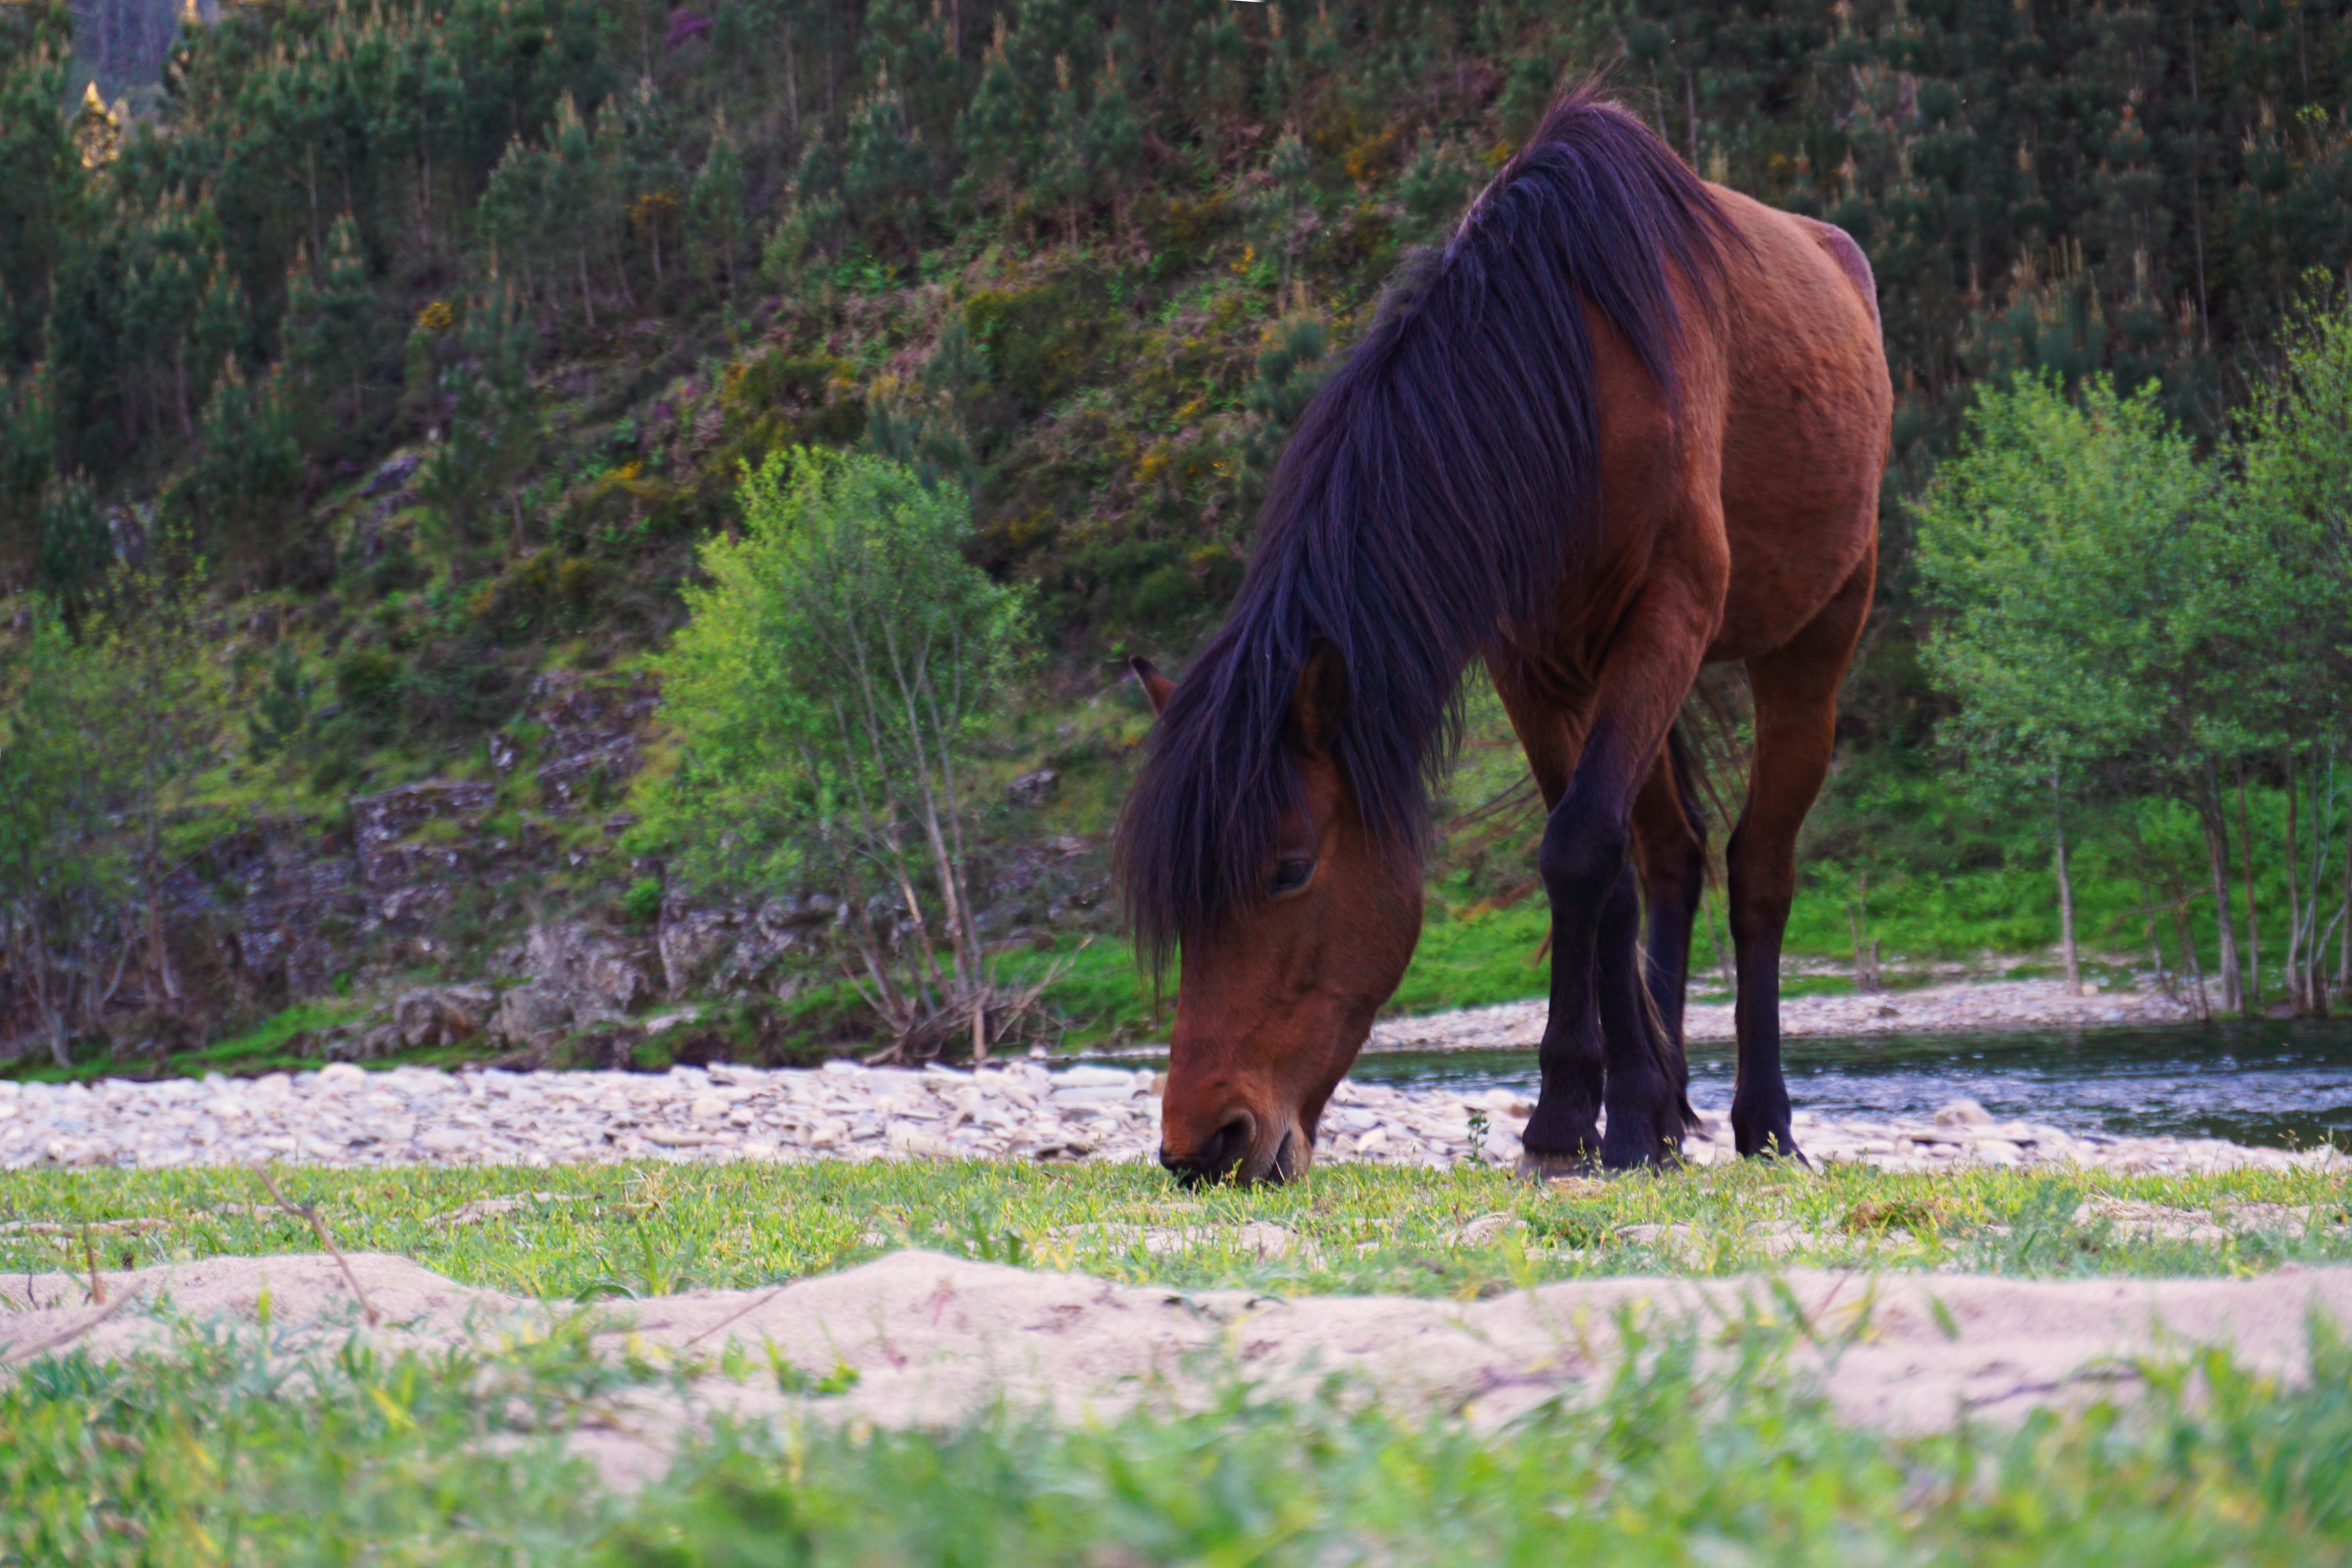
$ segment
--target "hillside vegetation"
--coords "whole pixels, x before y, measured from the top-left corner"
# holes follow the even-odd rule
[[[1413,248],[1438,240],[1566,77],[1597,69],[1706,175],[1853,232],[1875,266],[1898,396],[1880,614],[1846,703],[1847,763],[1821,818],[1798,951],[1840,952],[1864,921],[1914,955],[2039,948],[2056,933],[2038,809],[1940,789],[1909,509],[1979,386],[2025,371],[2140,387],[2196,442],[2221,442],[2313,284],[2352,262],[2352,20],[2307,6],[1886,4],[1527,6],[1446,0],[1339,7],[1176,0],[587,5],[583,0],[229,4],[164,28],[154,0],[0,11],[0,578],[13,600],[6,688],[19,747],[8,862],[5,1035],[55,1057],[192,1045],[234,1021],[388,976],[499,973],[526,929],[572,915],[645,938],[706,901],[827,893],[680,868],[628,792],[679,763],[648,697],[705,542],[740,532],[743,471],[792,445],[864,449],[971,496],[970,562],[1023,594],[1040,648],[1022,698],[974,741],[990,803],[980,858],[996,942],[1060,942],[1103,927],[1101,841],[1142,717],[1113,682],[1127,650],[1182,663],[1238,583],[1264,479],[1291,423]],[[2204,875],[2199,827],[2144,791],[2116,797],[2128,822],[2079,857],[2086,940],[2129,947],[2157,905]],[[1469,942],[1506,990],[1534,944],[1519,838],[1460,834],[1439,868],[1442,917],[1499,909],[1498,935]],[[856,1030],[855,999],[761,982],[782,1012],[754,1033]],[[2279,835],[2297,763],[2252,741],[2250,846]],[[1135,1024],[1149,1005],[1106,944],[1062,983]],[[329,913],[284,891],[311,867],[350,861],[366,898]],[[1456,791],[1465,805],[1510,781],[1508,749],[1489,743]],[[421,780],[460,792],[421,815],[376,804]],[[272,967],[255,934],[266,905],[300,959]],[[2290,873],[2257,852],[2282,902]],[[2212,947],[2210,909],[2184,934]]]

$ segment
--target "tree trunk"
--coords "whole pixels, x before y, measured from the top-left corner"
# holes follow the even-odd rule
[[[2284,982],[2292,1011],[2300,1017],[2309,1011],[2302,958],[2304,937],[2301,886],[2302,868],[2298,853],[2296,764],[2294,748],[2290,742],[2284,753],[2286,792],[2284,848],[2288,901],[2288,935],[2284,962]]]
[[[2262,1009],[2259,926],[2255,882],[2256,858],[2251,839],[2242,757],[2234,767],[2242,862],[2241,870],[2248,925],[2247,964],[2242,990],[2243,1014],[2249,1017],[2258,1016]]]
[[[2209,757],[2206,766],[2206,790],[2200,811],[2206,836],[2217,927],[2217,975],[2220,1005],[2224,1012],[2238,1012],[2242,1005],[2236,940],[2230,908],[2228,851],[2225,810],[2215,765]]]
[[[185,368],[186,340],[184,333],[175,340],[173,356],[178,412],[184,438],[193,439],[194,435]]]
[[[2083,994],[2075,931],[2074,900],[2068,866],[2062,795],[2057,775],[2054,770],[2052,776],[2054,847],[2054,865],[2060,904],[2062,952],[2067,994],[2077,996]]]
[[[2201,1021],[2210,1021],[2212,1014],[2212,999],[2209,993],[2187,912],[2185,897],[2182,902],[2175,905],[2172,911],[2177,943],[2181,952],[2184,971],[2193,990],[2197,1017]]]
[[[2200,341],[2201,348],[2210,349],[2210,318],[2201,216],[2201,142],[2199,130],[2191,129],[2189,142],[2189,185],[2192,205],[2192,226]],[[2196,45],[2196,8],[2191,6],[2187,23],[2189,71],[2193,112],[2201,105]],[[2192,126],[2198,116],[2192,112]]]
[[[2352,993],[2352,817],[2347,817],[2345,863],[2338,918],[2339,947],[2335,989],[2339,998]],[[2322,830],[2315,826],[2315,833]]]
[[[2177,992],[2164,958],[2155,916],[2158,901],[2156,892],[2142,870],[2136,878],[2141,893],[2142,907],[2148,911],[2146,919],[2145,934],[2149,943],[2151,958],[2159,987],[2168,995],[2176,995]]]
[[[2328,828],[2338,799],[2337,760],[2323,728],[2315,737],[2310,771],[2309,849],[2305,860],[2307,879],[2300,893],[2305,933],[2302,943],[2304,999],[2309,1016],[2326,1017],[2329,1011],[2329,988],[2326,975],[2324,952],[2328,932],[2320,919],[2329,847]],[[2324,752],[2327,757],[2326,785],[2324,794],[2319,781],[2319,758]]]
[[[1855,900],[1849,904],[1848,914],[1853,951],[1853,984],[1857,993],[1873,993],[1880,989],[1876,961],[1877,943],[1866,938],[1866,897],[1867,879],[1865,872],[1859,878]]]

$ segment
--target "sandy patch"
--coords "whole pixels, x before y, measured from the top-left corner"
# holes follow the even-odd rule
[[[743,1383],[702,1366],[686,1395],[640,1391],[622,1409],[590,1418],[573,1438],[620,1485],[658,1474],[681,1433],[707,1410],[748,1417],[809,1409],[884,1424],[950,1424],[1002,1398],[1067,1417],[1114,1415],[1142,1397],[1188,1401],[1236,1376],[1270,1390],[1298,1389],[1334,1372],[1404,1407],[1456,1410],[1483,1424],[1602,1386],[1618,1356],[1617,1319],[1697,1327],[1711,1354],[1727,1356],[1742,1322],[1787,1323],[1800,1312],[1809,1331],[1796,1364],[1853,1421],[1895,1431],[1929,1430],[1962,1415],[2011,1420],[2037,1406],[2126,1393],[2143,1357],[2221,1346],[2243,1364],[2292,1380],[2305,1371],[2307,1322],[2314,1311],[2352,1324],[2352,1268],[2287,1268],[2259,1279],[2063,1281],[1797,1270],[1769,1279],[1621,1279],[1561,1282],[1470,1304],[1403,1298],[1281,1298],[1121,1285],[905,1250],[832,1276],[753,1291],[705,1292],[590,1308],[555,1308],[459,1285],[404,1258],[363,1253],[347,1260],[379,1326],[367,1331],[343,1269],[323,1255],[228,1258],[104,1276],[108,1301],[71,1274],[16,1276],[0,1282],[0,1363],[78,1344],[108,1357],[170,1344],[175,1321],[256,1322],[266,1310],[280,1344],[331,1344],[355,1331],[391,1348],[495,1347],[510,1334],[541,1332],[553,1318],[588,1312],[614,1348],[712,1358],[730,1339],[805,1375],[760,1371]],[[785,1393],[856,1372],[845,1393]]]

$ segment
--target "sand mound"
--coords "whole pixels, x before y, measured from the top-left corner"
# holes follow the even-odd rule
[[[648,1393],[631,1405],[627,1419],[583,1428],[574,1439],[623,1484],[656,1473],[698,1408],[753,1416],[807,1407],[895,1425],[950,1423],[1000,1397],[1071,1416],[1114,1413],[1144,1397],[1189,1398],[1235,1375],[1277,1392],[1341,1372],[1396,1403],[1499,1421],[1549,1398],[1598,1387],[1615,1362],[1619,1312],[1650,1325],[1694,1324],[1720,1356],[1742,1322],[1786,1323],[1799,1311],[1810,1334],[1799,1362],[1849,1418],[1892,1430],[1927,1431],[1966,1413],[1992,1420],[2129,1389],[2135,1359],[2211,1344],[2281,1378],[2303,1374],[2311,1313],[2352,1324],[2352,1268],[2283,1269],[2257,1279],[2035,1281],[1968,1276],[1858,1276],[1813,1271],[1716,1280],[1626,1279],[1559,1283],[1471,1304],[1400,1298],[1269,1298],[1239,1291],[1174,1291],[903,1251],[835,1275],[755,1291],[705,1292],[576,1310],[464,1287],[397,1256],[352,1255],[350,1278],[324,1255],[223,1258],[108,1276],[104,1305],[73,1275],[18,1276],[0,1283],[0,1362],[76,1345],[110,1357],[169,1343],[178,1321],[268,1321],[289,1348],[371,1331],[386,1348],[482,1346],[584,1310],[608,1342],[711,1357],[730,1341],[772,1351],[808,1377],[759,1375],[736,1384],[706,1368],[688,1400]],[[364,1329],[352,1279],[377,1319]],[[844,1393],[806,1392],[829,1375]]]

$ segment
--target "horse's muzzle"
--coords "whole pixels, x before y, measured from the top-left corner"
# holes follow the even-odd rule
[[[1272,1151],[1262,1153],[1257,1149],[1259,1123],[1254,1112],[1237,1109],[1205,1140],[1191,1151],[1176,1151],[1163,1145],[1160,1161],[1186,1188],[1206,1182],[1231,1181],[1239,1185],[1259,1181],[1284,1182],[1294,1178],[1305,1169],[1304,1145],[1297,1128],[1286,1128]]]

